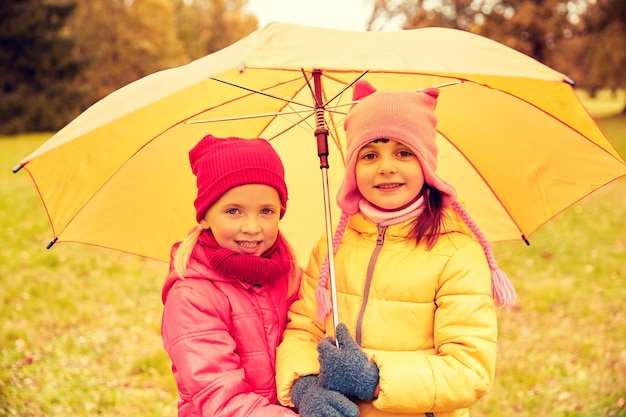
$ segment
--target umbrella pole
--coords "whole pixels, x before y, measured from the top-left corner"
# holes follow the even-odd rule
[[[327,246],[329,265],[329,275],[333,320],[333,329],[335,329],[339,322],[337,304],[337,295],[335,275],[333,239],[330,196],[329,190],[328,171],[329,166],[328,161],[329,150],[328,149],[328,130],[325,123],[324,114],[324,107],[322,95],[321,80],[321,76],[322,70],[316,68],[313,73],[315,100],[316,128],[315,133],[317,143],[318,155],[320,159],[320,167],[322,175],[322,185],[324,197],[324,206]]]
[[[330,199],[329,194],[328,175],[327,168],[321,168],[324,193],[326,227],[326,235],[328,252],[329,266],[329,272],[330,290],[332,306],[333,322],[333,328],[336,328],[339,322],[337,304],[337,293],[336,286],[334,262],[333,237],[332,228]]]

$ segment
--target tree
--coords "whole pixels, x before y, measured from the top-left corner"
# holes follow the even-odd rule
[[[0,119],[0,133],[14,133],[39,130],[53,131],[59,129],[96,101],[129,83],[154,72],[183,64],[229,45],[257,28],[259,21],[252,15],[243,13],[247,0],[1,0],[0,5]]]
[[[421,0],[410,2],[395,2],[391,0],[377,0],[370,25],[380,24],[384,19],[405,17],[404,29],[431,26],[437,26],[454,28],[472,32],[491,38],[520,51],[544,63],[548,60],[550,53],[560,39],[570,36],[577,17],[576,12],[577,8],[570,6],[581,3],[585,0],[443,0],[437,2]]]
[[[74,44],[62,31],[64,24],[75,8],[75,3],[47,4],[42,0],[3,0],[0,4],[0,119],[0,133],[12,134],[24,131],[42,131],[58,129],[69,118],[79,113],[80,101],[76,94],[66,88],[79,73],[82,64],[72,56]]]
[[[588,74],[585,85],[592,92],[601,87],[607,87],[615,90],[619,88],[626,88],[626,46],[626,0],[597,0],[590,4],[583,18],[584,28],[583,34],[585,39],[584,58],[582,62]],[[623,111],[626,112],[626,105]]]
[[[376,0],[370,22],[370,29],[383,26],[385,22],[394,19],[404,19],[404,29],[432,26],[450,27],[473,32],[495,40],[526,54],[551,67],[566,74],[575,81],[577,86],[594,90],[605,87],[616,89],[626,87],[626,73],[623,69],[626,64],[626,0],[419,0],[411,1],[389,0]]]
[[[83,89],[88,103],[91,104],[123,86],[153,72],[189,62],[189,57],[177,35],[173,4],[168,0],[140,0],[136,1],[108,0],[81,1],[66,28],[78,45],[76,52],[79,58],[88,63],[80,76],[81,85],[77,85],[76,89]]]
[[[553,66],[553,55],[562,53],[558,46],[562,41],[571,37],[578,20],[575,8],[568,7],[576,2],[570,0],[509,0],[500,2],[494,10],[489,13],[482,24],[475,27],[476,33],[498,41],[528,55],[545,64]]]
[[[256,28],[256,18],[244,16],[241,11],[243,0],[91,0],[81,2],[68,25],[68,29],[78,44],[77,52],[81,58],[89,63],[80,77],[83,86],[87,86],[87,102],[91,104],[127,84],[151,73],[183,64],[219,49],[246,35]]]
[[[175,0],[176,4],[177,26],[179,37],[185,45],[187,51],[193,60],[221,49],[231,44],[254,31],[258,26],[258,21],[254,15],[246,14],[243,10],[247,2],[246,0]]]

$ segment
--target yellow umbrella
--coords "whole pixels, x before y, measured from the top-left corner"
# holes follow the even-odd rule
[[[626,174],[626,164],[579,102],[567,77],[518,52],[486,38],[453,29],[431,28],[392,32],[355,32],[273,23],[222,50],[182,66],[149,75],[118,90],[91,107],[19,163],[30,174],[40,194],[53,229],[53,242],[80,242],[167,261],[171,244],[182,239],[195,224],[194,208],[195,182],[188,164],[188,150],[205,135],[268,138],[284,159],[290,198],[282,228],[304,264],[310,249],[329,225],[325,218],[325,206],[339,219],[333,199],[343,176],[344,133],[342,124],[350,104],[353,83],[362,76],[379,89],[391,88],[412,90],[442,85],[437,107],[440,154],[439,175],[454,184],[471,215],[491,241],[526,239],[541,225],[594,190]],[[318,139],[322,148],[328,144],[330,169],[319,171],[327,157],[318,158]],[[316,112],[315,92],[320,100]]]

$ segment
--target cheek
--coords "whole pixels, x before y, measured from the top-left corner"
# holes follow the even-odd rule
[[[417,180],[420,187],[421,188],[424,184],[425,181],[424,176],[423,170],[421,168],[419,165],[415,171],[415,177]]]
[[[369,179],[369,177],[367,168],[362,165],[357,164],[355,168],[355,178],[356,186],[360,191]]]
[[[268,222],[266,226],[266,231],[269,237],[277,238],[279,231],[279,218],[277,217],[274,221],[274,219]]]

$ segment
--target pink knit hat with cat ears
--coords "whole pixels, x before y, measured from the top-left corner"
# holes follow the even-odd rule
[[[378,91],[366,81],[360,80],[354,86],[352,107],[344,123],[346,133],[347,149],[346,170],[343,182],[337,196],[337,203],[343,211],[333,238],[333,251],[336,253],[350,215],[356,214],[359,210],[359,203],[363,197],[359,191],[356,182],[356,164],[358,153],[362,147],[374,140],[383,138],[395,140],[407,146],[413,151],[421,165],[426,184],[439,190],[442,194],[443,207],[451,206],[472,231],[483,249],[491,272],[492,286],[492,294],[497,304],[508,308],[515,302],[516,296],[514,288],[506,274],[499,269],[487,238],[479,228],[462,205],[458,202],[455,189],[436,174],[438,149],[435,141],[437,121],[434,112],[439,92],[437,88],[430,88],[420,92],[384,90]],[[332,306],[326,285],[330,274],[328,256],[326,256],[320,272],[316,293],[318,318],[321,322],[331,310]]]
[[[455,189],[436,174],[438,149],[436,143],[436,126],[437,122],[434,112],[439,92],[437,88],[430,88],[420,92],[388,90],[377,91],[369,82],[362,80],[355,83],[353,94],[353,105],[344,123],[344,129],[346,130],[347,152],[345,177],[337,196],[337,204],[346,213],[352,215],[359,211],[359,202],[363,198],[356,185],[356,163],[360,149],[374,140],[383,138],[395,140],[408,146],[416,156],[422,168],[426,184],[439,190],[442,194],[444,207],[448,206],[457,198]]]

